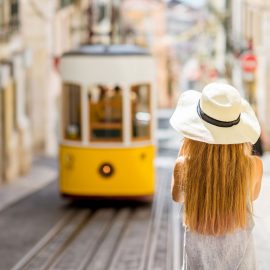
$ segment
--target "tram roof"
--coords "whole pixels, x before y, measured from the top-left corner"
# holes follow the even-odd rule
[[[102,45],[88,45],[86,46],[81,46],[79,49],[65,53],[60,63],[60,71],[63,81],[86,85],[98,83],[113,84],[125,83],[130,84],[134,84],[140,82],[148,82],[153,80],[155,71],[155,64],[154,59],[147,49],[132,45],[112,45],[108,46]]]
[[[146,56],[150,55],[149,51],[145,48],[134,45],[126,44],[115,44],[111,45],[85,45],[81,46],[78,48],[67,52],[63,54],[63,57],[68,56],[86,55],[99,56]]]

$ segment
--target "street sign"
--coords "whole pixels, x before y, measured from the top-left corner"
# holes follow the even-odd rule
[[[251,73],[255,72],[257,65],[257,61],[256,57],[252,52],[248,51],[241,55],[241,64],[243,71],[250,73]]]

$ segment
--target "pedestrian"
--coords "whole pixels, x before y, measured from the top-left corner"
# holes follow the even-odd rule
[[[263,144],[262,141],[261,136],[260,136],[256,143],[253,146],[252,151],[254,155],[263,156],[264,154]]]
[[[254,155],[257,155],[261,157],[264,155],[264,150],[267,146],[268,142],[268,137],[264,128],[261,124],[261,122],[258,116],[258,112],[256,106],[253,106],[253,109],[256,115],[261,127],[261,134],[259,138],[255,144],[254,143],[252,151]]]
[[[258,139],[260,135],[260,126],[253,110],[248,102],[241,98],[240,94],[233,86],[222,83],[210,83],[200,92],[193,90],[185,91],[180,97],[176,108],[170,120],[171,126],[184,136],[183,143],[176,161],[172,181],[172,197],[174,201],[183,203],[183,223],[185,227],[183,258],[183,264],[182,269],[197,270],[253,270],[257,269],[252,233],[254,225],[252,207],[252,201],[258,197],[260,191],[263,167],[261,159],[257,156],[252,155],[252,146]]]

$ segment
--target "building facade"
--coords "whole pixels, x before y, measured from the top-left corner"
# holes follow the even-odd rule
[[[55,56],[59,48],[61,53],[75,44],[72,39],[72,27],[65,20],[61,20],[61,32],[70,34],[71,40],[57,45],[57,20],[61,17],[63,12],[67,14],[69,21],[73,21],[75,12],[81,6],[81,1],[63,1],[46,0],[42,1],[32,0],[0,0],[0,124],[0,184],[9,182],[26,173],[29,169],[34,155],[43,153],[56,155],[57,151],[57,136],[58,106],[60,93],[59,76],[54,64]]]
[[[27,64],[26,57],[27,53],[24,46],[21,31],[21,5],[19,1],[11,0],[13,1],[2,0],[0,3],[0,90],[1,112],[0,119],[1,125],[0,158],[1,162],[0,171],[0,182],[8,182],[20,175],[26,173],[30,166],[32,157],[31,152],[31,136],[29,119],[26,112],[26,80]]]
[[[270,18],[270,4],[266,1],[258,0],[254,1],[246,0],[236,0],[232,2],[232,38],[233,48],[236,54],[240,67],[241,65],[241,56],[244,52],[249,51],[256,57],[256,69],[252,72],[247,73],[242,70],[241,75],[242,84],[247,98],[250,96],[254,96],[254,105],[264,130],[264,136],[269,142],[270,110],[269,104],[270,100],[270,54],[270,26],[269,22]],[[268,142],[265,146],[269,148]]]

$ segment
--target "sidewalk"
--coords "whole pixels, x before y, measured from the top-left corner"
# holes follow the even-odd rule
[[[264,165],[264,172],[261,190],[261,192],[258,198],[254,203],[254,209],[255,215],[254,219],[255,223],[254,236],[257,254],[258,265],[260,270],[266,270],[270,269],[270,255],[269,257],[270,251],[270,153],[268,153],[263,157]]]
[[[4,209],[36,191],[42,188],[52,181],[56,180],[58,173],[57,162],[55,158],[48,157],[44,156],[40,156],[35,159],[33,163],[29,173],[25,176],[21,177],[6,185],[0,186],[0,211],[4,210]]]

